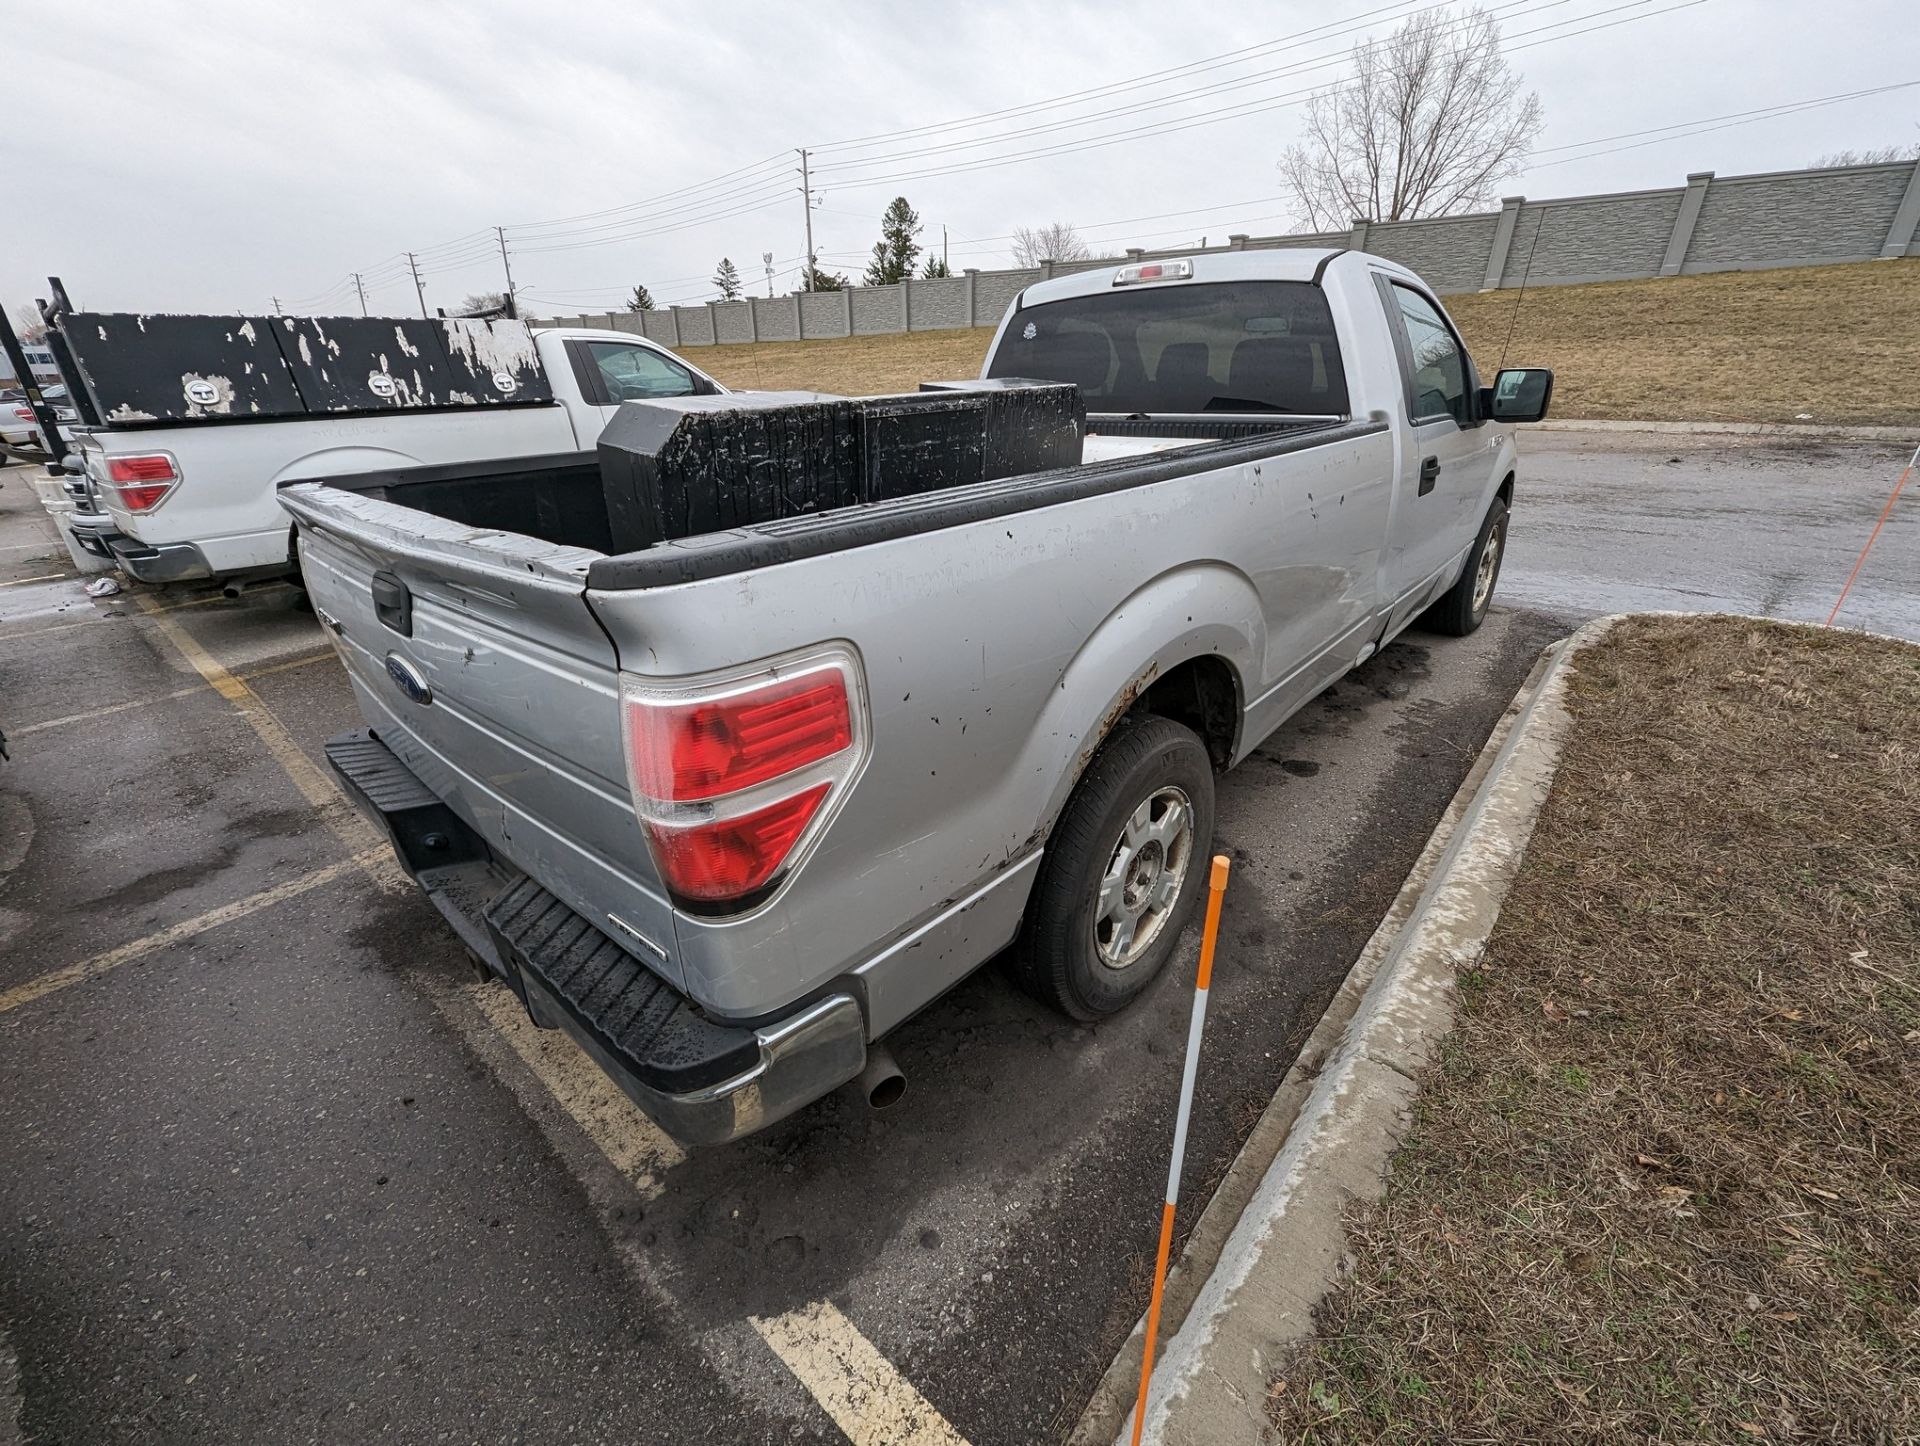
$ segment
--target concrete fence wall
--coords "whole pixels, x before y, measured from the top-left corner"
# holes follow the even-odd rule
[[[1264,237],[1232,236],[1225,246],[1149,252],[1018,270],[967,271],[961,276],[821,293],[536,321],[534,326],[596,326],[638,332],[669,347],[822,338],[996,325],[1017,293],[1035,281],[1132,259],[1251,249],[1336,246],[1369,251],[1408,266],[1443,293],[1847,262],[1920,255],[1920,161],[1716,178],[1711,171],[1691,174],[1684,187],[1542,200],[1507,198],[1497,212],[1393,223],[1356,222],[1349,231]]]

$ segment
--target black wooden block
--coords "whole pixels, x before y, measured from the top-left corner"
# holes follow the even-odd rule
[[[634,551],[662,542],[863,503],[904,497],[1079,463],[1085,408],[1072,385],[989,382],[976,387],[942,386],[899,396],[846,399],[807,393],[752,393],[667,399],[623,404],[601,435],[598,450],[615,552]]]

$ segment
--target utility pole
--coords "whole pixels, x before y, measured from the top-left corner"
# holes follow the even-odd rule
[[[942,257],[943,271],[950,271],[948,253],[948,235],[947,226],[943,222],[942,229]]]
[[[282,306],[278,297],[275,296],[271,298],[274,309],[276,315],[284,315]]]
[[[411,270],[423,318],[429,318],[420,273],[414,253],[410,252],[405,253]]]
[[[801,147],[798,151],[801,165],[803,205],[805,209],[805,253],[804,257],[805,273],[803,290],[810,291],[814,290],[816,267],[812,238],[811,221],[812,199],[810,185],[809,152]]]
[[[368,315],[367,303],[360,273],[354,272],[353,276],[363,317]]]
[[[506,282],[505,300],[507,317],[517,319],[517,309],[509,257],[502,227],[496,226],[495,229],[503,262]]]

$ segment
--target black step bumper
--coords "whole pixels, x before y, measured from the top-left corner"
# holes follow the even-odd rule
[[[810,1003],[784,1019],[751,1027],[715,1021],[611,938],[539,884],[490,852],[488,845],[368,729],[329,739],[325,753],[351,796],[387,832],[399,860],[467,943],[520,995],[536,1025],[563,1028],[642,1110],[682,1144],[730,1141],[772,1123],[857,1075],[865,1062],[865,1021],[854,998],[840,993]]]

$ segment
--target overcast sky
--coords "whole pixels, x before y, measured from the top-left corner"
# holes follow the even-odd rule
[[[1274,163],[1301,123],[1297,93],[1339,79],[1354,41],[1386,30],[1417,1],[1001,3],[569,4],[215,0],[0,0],[9,140],[0,150],[0,297],[15,311],[59,273],[80,305],[99,310],[265,311],[276,294],[292,311],[356,312],[349,271],[363,271],[374,313],[418,309],[400,252],[420,251],[429,305],[447,306],[502,279],[489,227],[507,226],[516,282],[543,314],[614,307],[637,280],[661,300],[703,301],[722,253],[764,294],[763,252],[775,254],[776,291],[790,291],[804,243],[794,146],[816,152],[815,244],[825,266],[857,276],[888,198],[907,194],[937,249],[944,224],[954,268],[1008,266],[1007,236],[1017,225],[1070,220],[1104,250],[1285,230],[1292,218]],[[1501,191],[1542,197],[1678,184],[1690,170],[1735,174],[1802,166],[1828,150],[1920,141],[1920,87],[1641,145],[1613,137],[1920,78],[1912,0],[1497,0],[1513,63],[1542,98],[1547,122],[1532,169]],[[1035,105],[1252,47],[1243,58],[1041,110]],[[1109,139],[1119,142],[1017,161],[1011,153]],[[955,128],[943,124],[1016,107],[1018,113]],[[1229,105],[1258,112],[1187,125]]]

